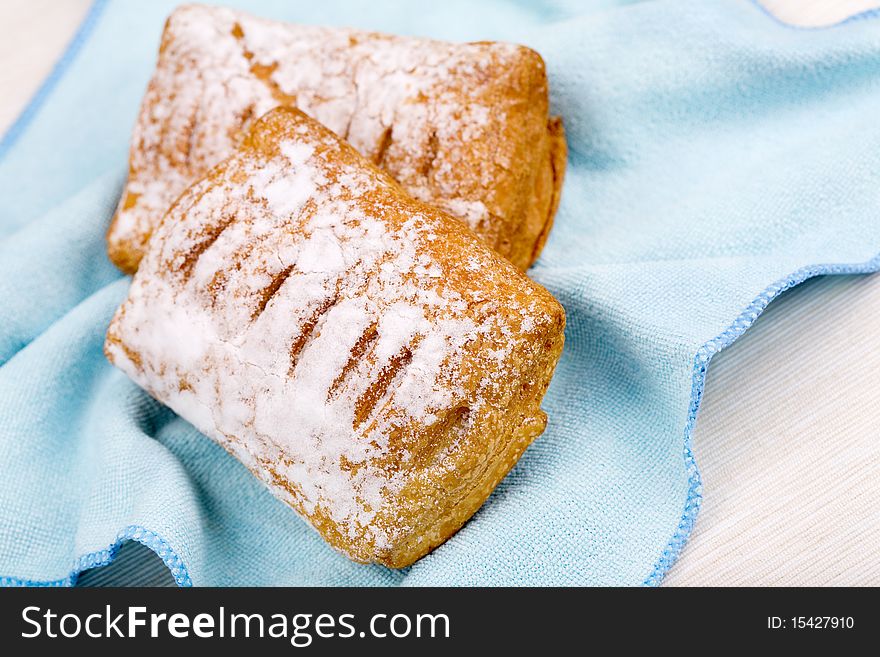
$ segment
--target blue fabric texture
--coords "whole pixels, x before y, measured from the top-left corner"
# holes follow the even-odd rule
[[[570,149],[569,169],[556,226],[532,276],[559,297],[568,313],[567,346],[545,403],[551,424],[475,517],[451,540],[407,570],[357,565],[337,554],[225,452],[114,370],[101,355],[104,330],[129,283],[106,260],[103,237],[125,175],[129,134],[152,67],[162,25],[174,3],[109,1],[96,5],[75,45],[29,109],[0,145],[0,584],[72,584],[80,570],[110,562],[122,541],[137,540],[158,552],[180,585],[631,585],[659,583],[689,534],[702,497],[689,442],[710,357],[742,333],[778,293],[813,275],[875,271],[880,249],[880,22],[870,16],[818,31],[783,26],[750,2],[729,0],[482,2],[452,0],[420,6],[398,1],[294,3],[266,0],[245,3],[252,13],[290,21],[360,27],[458,40],[503,39],[526,43],[542,53],[549,68],[553,109],[565,119]]]

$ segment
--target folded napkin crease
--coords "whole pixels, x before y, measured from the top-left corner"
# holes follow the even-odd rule
[[[129,3],[112,0],[96,4],[67,55],[22,118],[0,143],[0,573],[3,584],[72,584],[81,570],[109,563],[122,541],[137,540],[156,551],[180,585],[634,585],[659,583],[687,538],[701,501],[699,474],[689,446],[709,359],[745,331],[774,297],[812,275],[874,272],[880,247],[880,21],[870,14],[828,29],[796,29],[780,24],[751,2],[686,0],[426,3],[417,10],[396,1],[296,3],[267,0],[228,2],[265,17],[459,40],[504,39],[528,44],[544,55],[550,76],[553,111],[564,117],[571,153],[557,225],[531,274],[564,303],[568,317],[566,349],[544,404],[550,425],[473,519],[453,539],[407,570],[355,564],[333,551],[284,504],[274,499],[240,464],[113,369],[101,353],[104,332],[129,283],[106,261],[104,235],[125,175],[129,136],[172,2]]]

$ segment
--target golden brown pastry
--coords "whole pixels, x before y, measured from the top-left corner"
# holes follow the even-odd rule
[[[295,109],[278,108],[257,121],[239,151],[182,194],[161,223],[124,302],[109,327],[105,348],[108,358],[154,396],[224,446],[312,524],[331,545],[356,560],[402,568],[451,537],[478,508],[547,424],[539,406],[563,346],[564,311],[549,293],[479,241],[464,225],[433,207],[410,199],[392,179],[327,129]]]
[[[548,93],[544,62],[536,52],[521,46],[499,43],[454,44],[344,29],[330,29],[265,21],[230,9],[190,5],[177,9],[167,21],[156,69],[146,93],[131,142],[129,178],[108,235],[108,253],[115,264],[128,273],[135,272],[153,230],[169,206],[184,189],[233,151],[252,122],[278,105],[295,106],[330,128],[394,177],[411,196],[433,204],[458,217],[500,253],[524,270],[536,259],[546,239],[557,206],[567,153],[560,119],[548,117]]]

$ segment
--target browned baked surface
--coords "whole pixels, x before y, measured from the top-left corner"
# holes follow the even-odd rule
[[[548,91],[544,63],[536,52],[521,46],[490,42],[455,44],[351,30],[292,25],[258,19],[230,9],[192,5],[179,8],[168,18],[155,72],[144,98],[131,142],[129,178],[108,235],[108,253],[115,264],[128,273],[135,271],[157,222],[180,193],[235,149],[252,122],[278,105],[296,106],[350,142],[362,154],[390,173],[412,197],[431,203],[461,219],[497,251],[525,270],[537,257],[553,219],[565,168],[565,142],[560,120],[548,118]]]
[[[328,130],[295,109],[278,108],[257,121],[239,151],[182,194],[164,218],[108,332],[105,348],[108,358],[152,394],[232,452],[316,528],[330,544],[356,560],[400,567],[411,563],[451,536],[477,509],[547,423],[539,407],[563,346],[564,311],[551,295],[478,240],[463,224],[403,193],[395,182]]]

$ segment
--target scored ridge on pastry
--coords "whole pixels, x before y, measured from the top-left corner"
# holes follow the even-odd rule
[[[128,273],[134,273],[159,220],[180,193],[233,151],[253,121],[277,106],[296,106],[350,142],[362,154],[390,173],[411,196],[435,205],[462,220],[496,250],[524,270],[535,260],[546,240],[558,202],[565,167],[566,149],[561,120],[548,117],[548,90],[544,63],[539,54],[523,46],[490,42],[456,44],[352,30],[301,26],[259,19],[230,9],[192,5],[174,10],[167,22],[156,67],[131,138],[129,177],[108,235],[108,253],[115,264]]]
[[[464,225],[433,207],[408,198],[393,180],[328,130],[295,109],[278,108],[257,121],[238,152],[184,192],[161,223],[125,300],[111,322],[104,349],[109,359],[140,385],[231,452],[313,525],[331,545],[356,560],[402,568],[451,536],[477,509],[547,423],[540,405],[563,346],[564,311],[549,293],[479,241]]]

